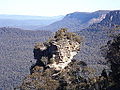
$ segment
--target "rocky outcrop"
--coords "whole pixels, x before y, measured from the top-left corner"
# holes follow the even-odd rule
[[[49,41],[50,42],[44,43],[38,43],[35,45],[34,54],[35,58],[39,60],[37,61],[41,61],[41,58],[45,57],[45,58],[49,59],[46,62],[46,66],[44,62],[43,64],[44,67],[54,68],[56,70],[62,70],[66,67],[68,66],[68,65],[76,54],[77,54],[80,49],[81,38],[74,33],[67,32],[67,30],[66,29],[62,29],[57,32],[55,34],[54,38]]]

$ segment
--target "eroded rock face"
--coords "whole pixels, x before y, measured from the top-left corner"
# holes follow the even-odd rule
[[[57,41],[53,42],[53,46],[54,44],[57,48],[57,52],[56,50],[57,53],[52,55],[54,56],[52,57],[54,61],[52,62],[54,63],[50,63],[49,66],[51,68],[55,68],[56,70],[60,70],[65,68],[71,61],[73,58],[73,56],[75,56],[79,50],[80,44],[77,42],[71,41],[68,39],[62,39],[64,40],[59,40],[59,42],[55,42]],[[58,59],[57,61],[55,60]]]
[[[47,66],[51,68],[54,68],[56,70],[63,70],[67,65],[68,67],[68,65],[76,54],[77,54],[80,49],[80,45],[81,39],[79,36],[74,33],[67,32],[67,30],[66,29],[62,29],[57,32],[56,33],[53,39],[52,38],[49,42],[45,43],[38,43],[35,45],[35,49],[33,50],[36,50],[37,53],[34,54],[36,58],[35,59],[41,60],[42,57],[47,57],[48,60],[47,61],[46,67]]]

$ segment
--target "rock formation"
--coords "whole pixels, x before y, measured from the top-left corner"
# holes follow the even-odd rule
[[[68,66],[68,65],[76,54],[77,54],[80,49],[81,38],[74,33],[67,32],[67,30],[66,29],[62,29],[57,32],[55,34],[54,38],[47,42],[43,43],[38,43],[35,45],[34,52],[34,56],[36,60],[37,58],[38,62],[41,61],[41,60],[43,57],[47,59],[46,61],[47,62],[42,64],[45,67],[54,68],[56,70],[60,71],[64,69],[64,68]],[[42,62],[43,62],[42,60],[41,64]]]

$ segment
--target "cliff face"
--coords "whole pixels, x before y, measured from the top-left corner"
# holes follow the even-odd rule
[[[66,15],[63,19],[74,19],[82,21],[81,22],[81,24],[85,23],[86,24],[90,22],[92,23],[90,24],[101,22],[99,21],[103,20],[106,15],[109,11],[105,10],[98,10],[100,11],[90,12],[92,13],[88,12],[77,12],[71,13]]]
[[[110,12],[106,14],[105,18],[100,22],[92,25],[90,27],[94,28],[101,29],[105,30],[106,28],[109,29],[107,28],[112,29],[118,29],[119,31],[120,27],[120,10],[113,10],[115,11],[110,11]]]
[[[56,46],[57,50],[54,52],[58,52],[54,54],[53,55],[52,59],[54,60],[52,64],[51,62],[48,66],[51,68],[55,68],[57,70],[61,70],[65,68],[67,65],[68,67],[68,65],[71,61],[73,58],[73,56],[77,54],[79,50],[80,44],[78,42],[69,40],[70,39],[64,39],[60,40],[58,42],[54,41],[53,42],[52,44]]]
[[[104,25],[110,27],[114,26],[115,25],[120,25],[120,10],[114,10],[116,11],[112,11],[107,14],[105,18],[105,19],[102,20],[100,24],[104,26]]]

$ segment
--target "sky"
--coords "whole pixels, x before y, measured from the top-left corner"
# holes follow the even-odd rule
[[[23,15],[27,15],[44,16],[54,16],[63,15],[74,12],[91,12],[99,10],[120,10],[120,0],[0,0],[0,14],[8,14]]]

